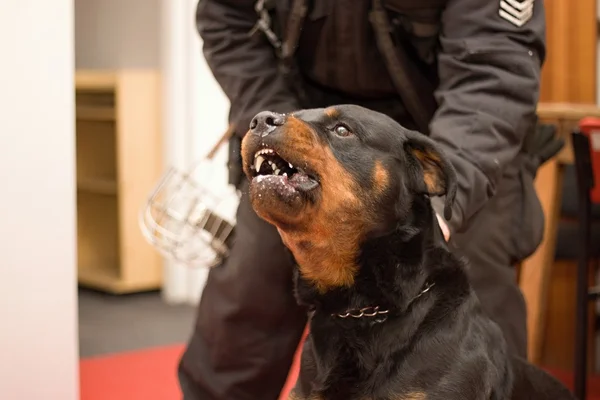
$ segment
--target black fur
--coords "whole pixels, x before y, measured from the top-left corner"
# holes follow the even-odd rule
[[[302,351],[300,376],[294,391],[294,399],[355,400],[421,399],[440,400],[574,399],[570,392],[551,376],[521,360],[507,354],[506,345],[500,328],[485,315],[468,281],[464,263],[452,254],[445,243],[423,184],[424,168],[438,168],[442,186],[450,204],[456,190],[454,172],[431,140],[415,132],[408,131],[386,116],[355,106],[337,106],[335,119],[344,123],[352,130],[354,137],[337,138],[330,134],[332,116],[326,117],[322,110],[306,110],[294,113],[295,117],[310,125],[363,190],[361,195],[375,214],[376,226],[364,235],[357,262],[359,268],[352,287],[334,288],[323,293],[296,271],[295,278],[297,300],[311,309],[310,332]],[[371,192],[373,167],[376,159],[385,166],[389,179],[386,192],[377,196]],[[376,306],[390,311],[383,317],[341,318],[335,315],[348,309]],[[435,165],[424,165],[410,152],[414,149],[427,149],[438,161]]]

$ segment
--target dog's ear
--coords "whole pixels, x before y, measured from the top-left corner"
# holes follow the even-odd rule
[[[419,132],[409,131],[406,135],[407,139],[404,144],[404,150],[410,163],[409,174],[410,183],[417,192],[426,194],[432,196],[441,196],[445,195],[444,216],[445,220],[450,220],[452,215],[451,208],[455,198],[457,189],[456,173],[453,167],[447,160],[444,154],[434,141]]]

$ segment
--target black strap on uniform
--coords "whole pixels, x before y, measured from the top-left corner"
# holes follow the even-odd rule
[[[416,66],[411,62],[401,46],[395,46],[391,37],[393,30],[389,22],[388,16],[380,0],[373,0],[372,8],[369,17],[376,34],[378,46],[383,56],[393,83],[402,99],[405,106],[422,133],[429,134],[429,124],[435,112],[437,105],[432,95],[433,91],[432,85]],[[288,21],[283,44],[271,28],[271,20],[265,3],[270,0],[258,0],[255,6],[259,19],[251,33],[252,34],[259,30],[263,32],[275,50],[276,55],[280,60],[281,72],[294,87],[302,103],[307,104],[307,97],[300,78],[297,64],[294,57],[307,11],[307,0],[294,0],[288,17]]]
[[[292,7],[288,18],[286,31],[284,37],[284,41],[281,50],[281,59],[285,68],[288,69],[294,69],[295,62],[294,61],[294,55],[298,45],[302,28],[307,12],[306,0],[293,0]]]
[[[271,18],[269,14],[269,9],[274,8],[275,4],[272,0],[258,0],[255,5],[255,10],[259,18],[249,35],[253,35],[258,31],[262,31],[274,49],[275,54],[280,61],[279,66],[281,72],[287,81],[294,86],[302,104],[307,104],[308,99],[300,78],[296,62],[294,57],[298,44],[303,25],[307,12],[307,0],[294,0],[288,18],[286,31],[282,42],[275,32],[271,28]]]
[[[249,36],[253,36],[259,31],[263,32],[267,39],[274,48],[278,58],[281,51],[282,46],[281,42],[275,33],[271,28],[271,18],[268,11],[269,7],[265,3],[270,1],[268,0],[258,0],[255,4],[255,10],[258,16],[258,20],[253,28],[248,34]]]
[[[307,5],[307,0],[293,0],[292,6],[287,23],[287,28],[285,33],[280,55],[280,68],[282,73],[286,78],[290,84],[295,85],[296,92],[302,104],[307,105],[309,100],[304,87],[295,58],[295,53],[297,49],[300,36],[308,8]]]
[[[379,49],[383,56],[393,83],[402,99],[405,106],[422,133],[429,134],[429,124],[437,108],[436,101],[432,95],[433,89],[431,83],[411,61],[401,46],[394,45],[391,35],[393,31],[386,11],[383,6],[381,0],[372,0],[372,8],[369,17],[375,32]]]

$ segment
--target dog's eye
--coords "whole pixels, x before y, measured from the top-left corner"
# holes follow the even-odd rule
[[[351,135],[352,133],[349,129],[349,128],[342,124],[339,124],[335,126],[333,130],[335,134],[341,137],[346,137]]]

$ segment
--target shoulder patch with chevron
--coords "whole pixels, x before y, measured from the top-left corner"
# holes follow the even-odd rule
[[[529,21],[533,15],[534,4],[534,0],[500,0],[499,13],[500,17],[517,26],[520,27]]]

